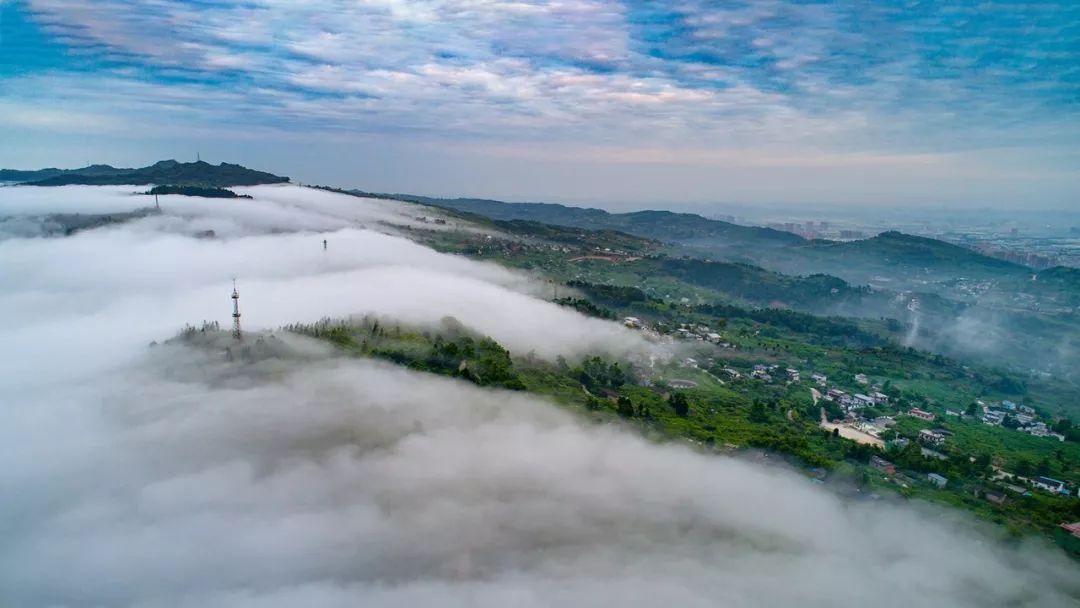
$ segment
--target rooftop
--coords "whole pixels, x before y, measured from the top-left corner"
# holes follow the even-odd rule
[[[1080,538],[1080,522],[1075,522],[1073,523],[1064,523],[1060,524],[1061,528],[1078,538]]]

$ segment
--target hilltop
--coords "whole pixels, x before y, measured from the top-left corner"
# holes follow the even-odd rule
[[[827,240],[815,240],[780,249],[747,251],[744,255],[745,260],[780,272],[797,274],[820,273],[833,274],[851,282],[884,285],[898,289],[928,289],[930,285],[960,278],[981,279],[1021,278],[1032,273],[1030,269],[1022,265],[992,257],[964,247],[939,240],[892,231],[887,231],[871,238],[843,242]]]
[[[813,252],[846,259],[861,258],[865,260],[876,260],[885,265],[906,266],[920,268],[933,268],[944,264],[956,268],[998,272],[1016,272],[1028,270],[1024,266],[982,254],[967,248],[932,238],[916,236],[894,231],[888,231],[867,239],[845,242],[818,240],[809,242],[805,247]]]
[[[247,168],[240,165],[225,163],[214,165],[202,161],[183,163],[173,160],[164,160],[143,168],[117,168],[107,165],[95,165],[71,170],[51,168],[32,171],[0,169],[0,181],[17,181],[26,185],[45,186],[84,185],[129,185],[166,184],[176,186],[222,187],[282,183],[288,182],[289,178]]]

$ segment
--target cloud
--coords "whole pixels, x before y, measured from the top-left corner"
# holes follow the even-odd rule
[[[759,144],[775,142],[871,148],[970,149],[1001,138],[1069,140],[1050,125],[1064,117],[1075,98],[1076,36],[1065,25],[1077,10],[1066,3],[1012,4],[994,11],[923,5],[907,10],[845,2],[812,4],[775,1],[718,7],[711,3],[627,3],[601,0],[505,2],[442,0],[420,2],[298,3],[272,0],[215,2],[197,5],[167,0],[146,5],[119,1],[35,0],[27,6],[40,24],[72,48],[109,59],[93,76],[112,77],[124,69],[123,81],[143,84],[142,100],[167,107],[169,91],[191,91],[192,99],[182,111],[194,122],[225,115],[286,130],[350,128],[364,132],[412,131],[507,141],[566,139],[630,144],[648,132],[703,145],[735,131]],[[94,88],[99,103],[115,98],[119,88]]]
[[[468,0],[287,2],[279,0],[155,1],[32,0],[14,5],[16,28],[33,29],[34,48],[20,56],[49,58],[0,74],[0,123],[16,133],[0,144],[0,157],[21,164],[34,157],[48,164],[81,161],[110,148],[129,158],[212,150],[248,163],[271,156],[281,166],[303,167],[304,178],[354,186],[386,179],[392,191],[613,202],[695,201],[758,202],[798,201],[1009,204],[1035,194],[1055,206],[1076,197],[1072,168],[1080,133],[1075,117],[1077,48],[1077,5],[1067,2],[996,4],[993,10],[936,3],[791,2],[629,2],[606,0],[496,2]],[[503,157],[459,154],[461,148],[521,149],[538,146],[561,159],[585,158],[597,147],[616,147],[628,158],[590,162],[581,180],[568,179],[575,169],[548,165],[537,186],[510,178],[501,186],[461,179],[463,171],[507,172]],[[973,180],[951,163],[944,178],[925,165],[914,175],[905,163],[894,163],[868,187],[860,159],[950,156],[976,168]],[[780,158],[765,178],[731,169],[724,157]],[[406,180],[375,169],[359,177],[359,169],[385,160],[396,149],[394,166],[423,167]],[[657,145],[680,171],[641,173],[636,158],[649,158]],[[850,158],[825,185],[818,184],[820,159]],[[643,183],[627,192],[611,190],[610,172]],[[297,141],[297,145],[268,150],[263,141]],[[524,175],[538,168],[521,160],[511,168]],[[1022,164],[1000,162],[999,150],[1009,150]],[[1009,175],[1047,171],[1049,180]],[[712,171],[693,174],[704,156]],[[329,147],[348,147],[348,154],[335,158]]]
[[[285,334],[267,341],[255,358],[223,361],[224,335],[203,345],[146,345],[190,321],[228,318],[228,277],[240,275],[244,320],[250,331],[330,315],[371,312],[415,323],[435,323],[447,313],[509,345],[516,354],[531,349],[548,356],[601,349],[642,353],[650,347],[616,324],[589,319],[530,297],[533,282],[507,270],[437,253],[392,234],[423,208],[284,186],[246,188],[254,200],[216,201],[161,196],[163,215],[61,237],[0,240],[0,340],[0,401],[5,407],[0,443],[7,447],[0,469],[0,601],[15,606],[175,606],[536,605],[658,604],[753,606],[1067,605],[1080,595],[1073,564],[1042,543],[1006,546],[962,514],[912,503],[846,502],[791,472],[644,440],[614,425],[594,425],[534,395],[485,389],[372,361],[341,358],[324,344]],[[0,214],[26,217],[81,208],[97,212],[130,210],[145,203],[121,187],[5,188]],[[218,239],[195,238],[204,228],[222,231]]]
[[[271,329],[295,322],[313,322],[325,316],[378,315],[426,326],[437,325],[448,315],[494,338],[519,355],[533,351],[544,357],[602,352],[626,353],[644,346],[639,334],[613,323],[596,320],[530,296],[546,290],[545,285],[497,266],[441,254],[393,234],[410,227],[449,229],[461,224],[452,218],[446,227],[416,221],[416,216],[438,217],[437,211],[416,205],[360,198],[288,185],[236,189],[256,198],[223,200],[173,196],[158,197],[164,214],[60,239],[0,239],[4,270],[0,278],[0,313],[23,321],[3,332],[3,340],[29,355],[0,371],[0,378],[18,385],[46,358],[58,363],[57,373],[104,371],[128,359],[133,349],[172,334],[184,324],[214,319],[229,324],[231,278],[240,279],[245,321],[252,328]],[[151,198],[131,194],[135,187],[71,187],[56,188],[6,187],[0,213],[27,220],[51,212],[128,212],[152,203]],[[92,270],[72,264],[70,260],[92,260]],[[71,331],[84,337],[69,343],[61,337]],[[192,238],[213,230],[217,239]]]
[[[937,511],[880,503],[847,504],[790,473],[646,442],[613,428],[590,428],[550,405],[524,395],[488,391],[375,363],[281,355],[252,365],[225,365],[216,353],[163,347],[121,373],[84,386],[77,397],[68,389],[51,389],[15,402],[18,415],[0,433],[18,457],[0,467],[0,486],[11,499],[0,506],[6,539],[0,579],[14,605],[212,606],[293,605],[331,606],[436,603],[443,605],[593,605],[610,601],[633,605],[736,605],[887,606],[1067,605],[1078,590],[1071,563],[1036,546],[1009,550],[993,544],[968,523]]]

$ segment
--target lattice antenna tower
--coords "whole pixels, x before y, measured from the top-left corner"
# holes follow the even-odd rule
[[[242,340],[242,334],[240,320],[241,314],[239,308],[239,293],[236,284],[235,278],[233,281],[233,291],[231,297],[233,301],[233,324],[232,335],[235,340]]]

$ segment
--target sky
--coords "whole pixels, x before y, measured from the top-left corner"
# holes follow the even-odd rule
[[[1080,193],[1080,4],[1070,0],[1033,2],[675,1],[314,0],[305,2],[282,0],[0,0],[0,167],[76,166],[97,162],[137,167],[164,158],[237,162],[291,176],[300,181],[391,192],[591,203],[613,208],[714,203],[945,207],[1075,208]]]

